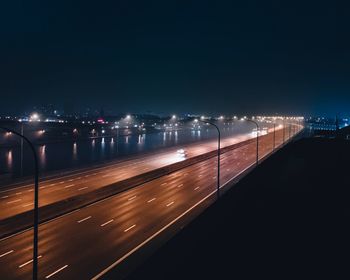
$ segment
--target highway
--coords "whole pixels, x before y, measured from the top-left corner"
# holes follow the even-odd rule
[[[149,182],[94,204],[40,225],[39,230],[39,279],[96,279],[109,267],[122,261],[130,254],[167,227],[195,207],[207,198],[215,194],[216,182],[216,158],[212,158]],[[31,264],[32,256],[32,229],[0,241],[0,279],[30,279],[32,268]],[[221,182],[223,183],[233,178],[254,164],[256,147],[254,142],[221,155]],[[272,133],[259,141],[260,159],[272,151]],[[276,147],[282,144],[282,131],[278,130],[276,134]]]
[[[125,161],[121,161],[104,166],[76,172],[68,175],[52,179],[40,180],[40,194],[39,205],[40,207],[78,195],[87,193],[110,184],[130,178],[183,160],[185,159],[177,155],[176,151],[179,147],[174,147],[142,157],[136,156]],[[0,220],[28,211],[33,209],[33,193],[34,189],[32,184],[27,184],[5,189],[0,191]],[[208,152],[215,150],[217,147],[217,140],[213,140],[185,145],[180,147],[186,149],[189,158]],[[232,145],[254,137],[250,134],[244,135],[238,135],[228,138],[222,140],[222,147]]]

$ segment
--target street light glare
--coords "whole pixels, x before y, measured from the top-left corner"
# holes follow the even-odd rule
[[[30,117],[30,119],[35,121],[39,119],[39,115],[37,113],[33,113]]]

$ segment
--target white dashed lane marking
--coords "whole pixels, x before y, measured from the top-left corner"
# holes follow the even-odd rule
[[[91,218],[91,216],[89,216],[87,217],[82,219],[76,222],[80,223],[85,221]]]
[[[14,250],[11,250],[7,252],[0,255],[0,258],[10,254],[14,252]]]
[[[58,269],[52,273],[46,276],[45,278],[47,279],[53,276],[58,273],[64,269],[68,267],[68,265],[66,265]]]
[[[103,227],[114,221],[113,219],[110,220],[100,225],[102,227]]]
[[[18,266],[20,268],[21,268],[33,262],[33,259],[30,260]],[[39,259],[43,257],[40,255],[36,258]]]
[[[136,224],[133,225],[128,228],[123,231],[126,232],[130,230],[135,227],[136,227]]]
[[[22,200],[23,199],[19,199],[15,200],[7,202],[7,204],[10,204],[18,202]]]

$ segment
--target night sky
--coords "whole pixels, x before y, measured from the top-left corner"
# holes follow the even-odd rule
[[[115,1],[52,1],[11,0],[1,1],[0,8],[0,114],[29,110],[35,105],[53,103],[61,106],[68,102],[80,109],[85,107],[100,108],[114,112],[129,112],[184,113],[188,112],[207,113],[255,113],[326,114],[350,114],[350,6],[349,1],[247,1],[135,1],[131,0]]]

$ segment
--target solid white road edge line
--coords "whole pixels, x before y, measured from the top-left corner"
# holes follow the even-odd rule
[[[127,258],[132,254],[149,242],[151,240],[168,228],[179,220],[184,216],[217,192],[217,190],[214,190],[205,197],[191,207],[176,218],[172,221],[159,230],[137,246],[126,254],[116,261],[91,279],[92,280],[96,280],[103,276],[105,274]],[[238,176],[243,173],[250,168],[255,165],[255,162],[254,162],[240,172],[233,178],[232,178],[220,187],[221,188],[227,184],[230,181],[234,179]]]

